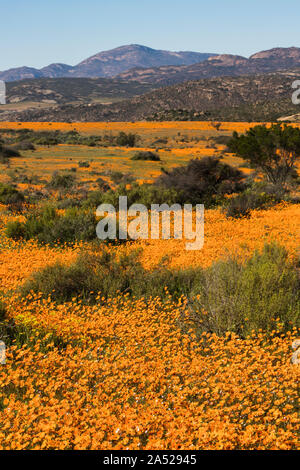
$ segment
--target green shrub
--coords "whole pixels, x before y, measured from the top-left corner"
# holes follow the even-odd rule
[[[224,135],[220,135],[211,138],[216,144],[223,145],[227,145],[231,140],[231,136]]]
[[[58,215],[54,207],[50,206],[46,206],[41,209],[36,210],[30,213],[24,222],[12,221],[7,224],[5,233],[9,238],[18,239],[22,238],[26,240],[35,239],[42,243],[52,244],[57,242],[64,243],[71,243],[77,241],[90,241],[96,239],[96,228],[97,222],[94,210],[84,210],[74,207],[67,209],[64,215]]]
[[[113,298],[117,295],[126,293],[135,298],[159,297],[163,299],[170,294],[175,300],[184,295],[188,300],[188,315],[183,316],[183,325],[194,326],[196,333],[210,332],[221,336],[229,331],[237,334],[244,339],[254,331],[262,330],[267,334],[278,328],[279,321],[283,332],[299,326],[300,316],[300,300],[299,279],[296,268],[289,263],[286,251],[282,248],[275,245],[266,245],[261,253],[255,252],[249,260],[243,263],[234,258],[218,262],[206,270],[200,268],[185,270],[169,270],[164,265],[149,272],[144,269],[139,261],[137,252],[117,258],[116,254],[105,250],[98,254],[94,253],[82,252],[70,266],[59,263],[45,268],[33,274],[21,289],[21,294],[26,297],[30,292],[39,293],[46,297],[50,296],[58,302],[69,301],[74,297],[81,296],[87,301],[93,303],[97,301],[97,292],[107,298]]]
[[[7,237],[16,240],[25,239],[25,232],[26,234],[25,228],[25,224],[17,220],[13,221],[11,221],[6,225],[5,234]]]
[[[116,138],[116,144],[120,146],[123,146],[134,147],[136,143],[137,137],[135,134],[130,133],[126,134],[124,131],[120,132]]]
[[[111,190],[104,193],[100,203],[106,203],[111,204],[115,207],[118,207],[119,203],[119,196],[127,196],[128,207],[131,205],[136,203],[143,204],[149,209],[151,208],[151,204],[161,204],[165,203],[171,205],[175,203],[183,203],[184,199],[182,194],[173,188],[168,189],[149,184],[144,184],[140,185],[135,183],[128,189],[125,184],[119,185],[115,191]]]
[[[120,184],[123,178],[124,174],[122,172],[118,171],[111,171],[109,174],[110,179],[116,184]]]
[[[184,194],[184,202],[193,204],[202,203],[208,206],[216,204],[225,194],[229,194],[241,191],[244,187],[244,174],[239,170],[221,162],[219,158],[213,157],[205,157],[200,160],[198,159],[191,160],[186,166],[177,167],[169,171],[164,170],[164,174],[157,179],[156,183],[166,188],[172,188]]]
[[[158,154],[150,151],[140,151],[136,153],[135,154],[132,158],[131,156],[131,160],[135,160],[154,161],[159,161],[161,160]]]
[[[276,319],[280,320],[285,331],[290,329],[294,326],[299,326],[300,314],[300,285],[297,270],[288,262],[288,255],[285,249],[274,245],[266,245],[261,253],[255,252],[251,258],[243,264],[234,258],[224,261],[219,261],[203,272],[203,279],[201,283],[193,288],[190,295],[192,316],[200,332],[207,331],[222,335],[229,331],[233,332],[243,337],[249,335],[253,330],[257,331],[261,329],[265,332],[270,332],[276,328]]]
[[[244,192],[229,200],[229,202],[224,209],[227,217],[239,218],[242,217],[248,217],[251,215],[251,211],[257,209],[266,209],[271,206],[280,202],[283,197],[283,193],[275,187],[272,188],[267,185],[254,185],[254,187],[248,189]]]
[[[22,287],[22,293],[25,297],[30,291],[42,293],[47,296],[50,295],[57,300],[62,301],[67,301],[78,295],[89,296],[91,292],[98,293],[100,290],[104,296],[115,296],[117,291],[124,292],[128,290],[131,280],[140,268],[132,254],[130,257],[121,257],[120,261],[116,260],[114,255],[105,251],[99,255],[84,253],[80,254],[75,262],[68,266],[58,263],[52,266],[48,266],[39,272],[35,273],[29,281]]]
[[[99,191],[90,191],[87,196],[82,202],[81,204],[83,208],[88,208],[96,210],[99,205],[103,203],[104,197],[104,192],[101,190],[97,190]]]
[[[122,183],[123,184],[128,184],[133,182],[134,180],[135,182],[135,177],[129,173],[125,173],[125,174],[119,171],[111,171],[107,173],[106,173],[115,184],[117,185]]]
[[[3,145],[0,141],[0,163],[6,163],[8,162],[10,158],[16,157],[20,157],[20,153],[15,149],[10,147],[3,146]]]
[[[60,216],[50,228],[49,232],[43,231],[38,240],[51,244],[57,241],[64,243],[71,243],[77,241],[90,241],[96,239],[96,225],[97,225],[95,213],[94,211],[84,211],[75,207],[67,210],[64,216]]]
[[[20,192],[14,187],[10,185],[6,184],[0,183],[0,203],[5,204],[12,204],[25,201],[24,200],[24,195]]]
[[[76,207],[80,207],[81,203],[81,201],[80,199],[72,198],[63,198],[57,202],[57,208],[60,209],[67,209]]]
[[[109,184],[104,180],[100,177],[98,178],[97,178],[96,182],[98,186],[101,191],[105,192],[111,189]]]
[[[6,308],[3,302],[1,300],[0,303],[0,341],[4,341],[7,345],[8,341],[9,335],[10,332],[9,329],[9,325],[7,319]]]
[[[53,189],[64,190],[70,189],[74,186],[76,179],[74,175],[70,174],[64,174],[56,172],[54,172],[52,176],[51,180],[49,183],[49,187]]]
[[[23,140],[14,145],[13,149],[17,151],[22,150],[35,150],[35,145],[34,147],[33,143],[27,140]]]
[[[68,266],[58,263],[52,266],[48,266],[31,277],[21,289],[22,295],[27,296],[30,292],[41,293],[45,296],[51,295],[57,301],[69,301],[75,296],[81,296],[93,302],[98,292],[105,297],[114,297],[119,293],[127,293],[135,297],[151,297],[159,296],[163,298],[166,294],[165,287],[172,296],[176,298],[189,292],[193,284],[199,277],[199,271],[192,270],[182,271],[171,270],[160,268],[150,272],[145,271],[138,259],[138,253],[134,252],[128,255],[123,255],[117,258],[115,254],[104,250],[99,254],[82,252],[74,262]]]
[[[82,168],[88,168],[90,167],[90,163],[87,161],[79,161],[78,164],[79,167]]]
[[[250,217],[251,211],[251,202],[249,196],[245,194],[241,194],[234,198],[230,199],[229,203],[226,207],[225,213],[227,218],[231,217],[234,218],[239,218]]]

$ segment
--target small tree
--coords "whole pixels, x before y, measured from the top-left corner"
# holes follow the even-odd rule
[[[216,129],[218,131],[220,130],[222,123],[220,122],[212,122],[212,127]]]
[[[228,144],[229,149],[248,162],[254,168],[263,172],[267,179],[274,184],[285,185],[290,178],[297,175],[295,166],[296,160],[300,158],[300,129],[285,125],[279,124],[274,124],[268,128],[264,125],[259,125],[252,128],[244,134],[239,136],[235,131],[232,138]]]
[[[241,191],[244,187],[244,175],[239,169],[231,167],[230,165],[222,163],[219,158],[213,157],[205,157],[200,160],[196,159],[190,160],[186,166],[182,166],[176,167],[168,171],[164,170],[164,173],[156,180],[157,184],[162,186],[168,189],[173,188],[184,196],[184,202],[189,202],[193,204],[203,203],[208,206],[215,203],[218,198],[226,194],[230,194]]]
[[[117,145],[122,146],[134,147],[137,139],[137,137],[135,134],[131,133],[126,134],[125,132],[121,131],[116,138],[116,141]]]

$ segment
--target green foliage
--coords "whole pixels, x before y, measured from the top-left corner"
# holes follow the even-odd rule
[[[120,132],[116,138],[116,144],[120,146],[123,146],[134,147],[136,143],[137,137],[135,134],[130,133],[126,134],[124,131]]]
[[[217,135],[219,136],[211,137],[211,138],[216,144],[225,145],[226,145],[230,142],[231,138],[230,136],[224,135]]]
[[[100,191],[106,192],[107,191],[110,189],[111,189],[109,184],[103,179],[99,177],[100,178],[97,178],[96,182],[98,186]]]
[[[132,158],[131,156],[131,160],[135,160],[154,161],[159,161],[161,160],[158,154],[150,151],[140,151],[136,153],[135,154]]]
[[[227,217],[239,218],[244,217],[248,217],[251,215],[251,211],[255,209],[266,209],[271,206],[278,203],[282,200],[284,195],[282,191],[278,188],[272,185],[267,186],[263,184],[256,184],[246,190],[242,193],[231,199],[229,201],[224,208]]]
[[[182,195],[173,188],[167,189],[149,184],[140,185],[134,182],[129,190],[124,183],[118,186],[116,190],[111,190],[104,193],[103,192],[102,203],[112,204],[114,207],[118,207],[119,203],[119,196],[127,196],[128,206],[136,203],[145,205],[149,209],[151,208],[151,204],[164,204],[162,203],[170,204],[183,202]]]
[[[243,180],[244,176],[241,171],[221,162],[217,157],[205,157],[200,160],[198,159],[191,160],[186,166],[177,167],[170,171],[164,170],[164,174],[157,179],[157,184],[167,188],[172,188],[183,194],[184,202],[193,204],[202,203],[208,206],[216,204],[223,195],[241,191],[244,187]]]
[[[24,224],[17,220],[13,221],[10,221],[6,226],[5,231],[5,235],[9,238],[16,240],[23,239],[25,238],[25,229]]]
[[[7,316],[6,308],[3,302],[1,300],[0,302],[0,341],[4,341],[7,345],[8,344],[8,340],[11,335],[10,326]]]
[[[222,335],[228,331],[232,331],[243,337],[249,335],[253,330],[257,331],[261,329],[267,333],[275,329],[277,318],[282,324],[285,331],[290,329],[294,326],[299,326],[300,314],[300,284],[297,270],[288,262],[288,255],[285,249],[274,245],[266,245],[261,253],[255,252],[251,258],[243,264],[233,257],[227,261],[219,261],[204,272],[203,281],[193,288],[190,295],[191,301],[191,312],[197,328],[200,332],[207,331]]]
[[[300,157],[300,129],[285,125],[278,124],[274,124],[269,128],[264,125],[259,125],[250,129],[244,134],[239,136],[236,131],[228,144],[229,149],[248,162],[254,168],[258,169],[263,172],[268,180],[275,184],[286,184],[288,180],[295,177],[295,166],[296,162]]]
[[[15,239],[35,239],[42,243],[52,244],[57,242],[64,243],[70,243],[83,240],[90,241],[96,239],[96,227],[97,223],[94,211],[88,209],[87,211],[73,207],[67,209],[64,215],[59,215],[53,206],[46,206],[40,209],[30,212],[24,222],[14,221],[9,222],[6,227],[6,236]]]
[[[54,172],[52,176],[51,180],[49,183],[49,187],[53,189],[62,190],[67,190],[73,187],[75,183],[76,179],[74,175],[65,173]]]
[[[87,161],[79,161],[78,164],[79,167],[82,168],[88,168],[90,167],[90,163]]]
[[[83,208],[87,208],[96,210],[99,205],[103,203],[104,197],[104,193],[101,189],[97,191],[90,191],[87,196],[83,201],[82,199],[81,205]]]
[[[0,144],[0,163],[8,163],[9,159],[13,157],[19,157],[20,155],[20,153],[16,149],[9,147],[4,146],[1,141]]]
[[[27,140],[23,140],[17,143],[17,144],[13,146],[13,149],[17,151],[22,150],[31,150],[31,151],[35,150],[35,147],[32,142],[31,142]]]
[[[24,200],[24,195],[20,192],[14,187],[10,185],[6,184],[0,183],[0,203],[5,204],[12,204],[25,201]]]
[[[135,297],[166,296],[165,286],[170,294],[176,298],[188,293],[193,283],[197,278],[196,270],[179,271],[160,268],[150,272],[145,271],[138,259],[138,253],[134,252],[128,255],[121,255],[118,259],[116,254],[104,250],[99,254],[83,252],[78,257],[75,262],[68,266],[58,263],[52,266],[48,266],[31,277],[21,289],[22,295],[26,297],[30,292],[41,293],[45,296],[51,295],[57,301],[69,301],[75,296],[82,296],[91,302],[95,301],[96,294],[101,292],[101,296],[113,298],[119,293],[128,294]]]
[[[101,141],[101,136],[84,136],[80,134],[75,130],[64,132],[57,130],[52,131],[46,130],[40,131],[36,131],[29,129],[8,129],[4,131],[10,135],[9,142],[16,144],[14,148],[26,150],[34,150],[34,144],[48,147],[60,144],[80,145],[97,146]]]
[[[116,184],[120,184],[123,178],[124,174],[122,172],[118,171],[111,171],[109,174],[110,177],[112,181]]]
[[[134,180],[135,182],[135,177],[129,173],[125,173],[125,174],[119,171],[111,171],[107,173],[107,174],[113,182],[117,185],[122,183],[123,184],[128,184],[133,182]]]
[[[114,253],[104,250],[100,253],[82,252],[70,266],[59,263],[47,267],[33,274],[21,289],[21,294],[26,297],[30,292],[39,293],[46,297],[50,296],[58,302],[70,301],[73,297],[80,296],[87,302],[94,303],[98,293],[107,298],[114,298],[118,293],[127,294],[135,298],[164,297],[171,295],[175,300],[184,295],[188,300],[185,320],[200,334],[205,331],[221,335],[229,331],[245,337],[255,331],[263,330],[267,334],[276,329],[279,321],[282,325],[282,330],[286,331],[299,326],[300,314],[300,281],[295,267],[289,263],[286,251],[282,248],[275,245],[266,245],[261,253],[255,252],[251,258],[243,264],[235,258],[217,262],[208,269],[170,270],[163,265],[149,272],[144,269],[139,261],[137,252],[119,257]]]

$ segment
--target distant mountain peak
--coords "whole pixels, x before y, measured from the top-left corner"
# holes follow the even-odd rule
[[[7,81],[12,81],[21,80],[27,78],[40,78],[44,77],[48,78],[67,77],[112,77],[136,67],[140,67],[144,68],[174,65],[178,66],[195,64],[207,59],[214,54],[185,51],[176,52],[172,51],[158,50],[149,47],[137,44],[130,44],[117,47],[113,49],[100,52],[91,56],[74,66],[58,63],[51,64],[41,69],[22,67],[0,72],[0,79]]]
[[[227,73],[235,75],[249,73],[264,73],[296,67],[300,67],[300,48],[295,47],[285,48],[279,47],[253,54],[249,59],[238,55],[203,53],[188,51],[174,51],[160,50],[137,44],[129,44],[95,54],[74,66],[60,63],[54,63],[40,69],[29,67],[14,68],[0,73],[0,80],[13,81],[35,78],[59,78],[66,77],[106,78],[117,77],[127,80],[146,80],[146,82],[167,84],[193,79],[212,77]],[[189,77],[183,78],[189,73]]]
[[[250,59],[281,59],[286,58],[284,59],[290,58],[295,59],[300,58],[300,48],[296,47],[292,47],[284,48],[276,47],[278,48],[272,48],[272,49],[259,52],[250,56]]]
[[[186,52],[177,52],[153,49],[149,47],[137,44],[131,44],[118,47],[114,49],[98,53],[84,60],[74,67],[74,76],[100,76],[111,77],[127,71],[131,69],[139,67],[143,68],[164,66],[173,65],[189,65],[200,62],[208,58],[213,54],[184,51]]]

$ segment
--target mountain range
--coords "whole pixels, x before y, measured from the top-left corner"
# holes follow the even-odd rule
[[[86,59],[74,66],[58,63],[54,63],[40,69],[25,66],[11,69],[0,72],[0,79],[6,81],[13,81],[34,78],[82,77],[112,77],[136,67],[140,67],[144,68],[174,65],[178,66],[195,64],[207,59],[215,54],[192,52],[187,51],[179,52],[175,52],[153,49],[145,46],[133,44],[119,47],[108,51],[100,52]]]
[[[74,66],[56,63],[40,69],[28,67],[20,67],[0,72],[0,79],[9,82],[27,79],[68,77],[72,78],[85,77],[91,78],[96,77],[115,78],[127,81],[136,81],[153,86],[165,86],[186,81],[227,75],[232,76],[267,73],[294,68],[300,66],[300,48],[295,47],[285,48],[274,48],[270,50],[258,52],[248,58],[237,55],[223,54],[219,55],[215,54],[194,52],[174,52],[154,49],[139,45],[129,45],[98,53]]]
[[[248,59],[242,56],[225,54],[216,56],[211,56],[206,60],[199,63],[186,66],[163,66],[155,68],[135,68],[118,75],[118,78],[129,81],[131,80],[158,86],[164,86],[187,81],[222,76],[236,76],[268,73],[300,67],[300,48],[293,47],[289,48],[276,48],[254,54]]]
[[[248,58],[236,55],[212,55],[205,58],[203,54],[190,52],[174,53],[166,51],[158,51],[142,46],[132,45],[119,48],[99,54],[81,63],[76,73],[90,74],[103,73],[109,74],[118,73],[113,77],[77,77],[73,75],[65,77],[51,77],[31,78],[7,82],[7,105],[0,106],[0,120],[39,121],[128,121],[153,119],[160,120],[262,120],[272,120],[298,115],[298,108],[291,103],[292,83],[300,78],[300,48],[277,48],[257,53]],[[54,64],[45,69],[47,74],[64,73],[64,65]],[[149,66],[149,62],[171,61],[176,59],[180,65]],[[182,65],[183,61],[197,61],[188,65]],[[136,63],[143,64],[131,68]],[[119,72],[127,67],[131,69]]]

